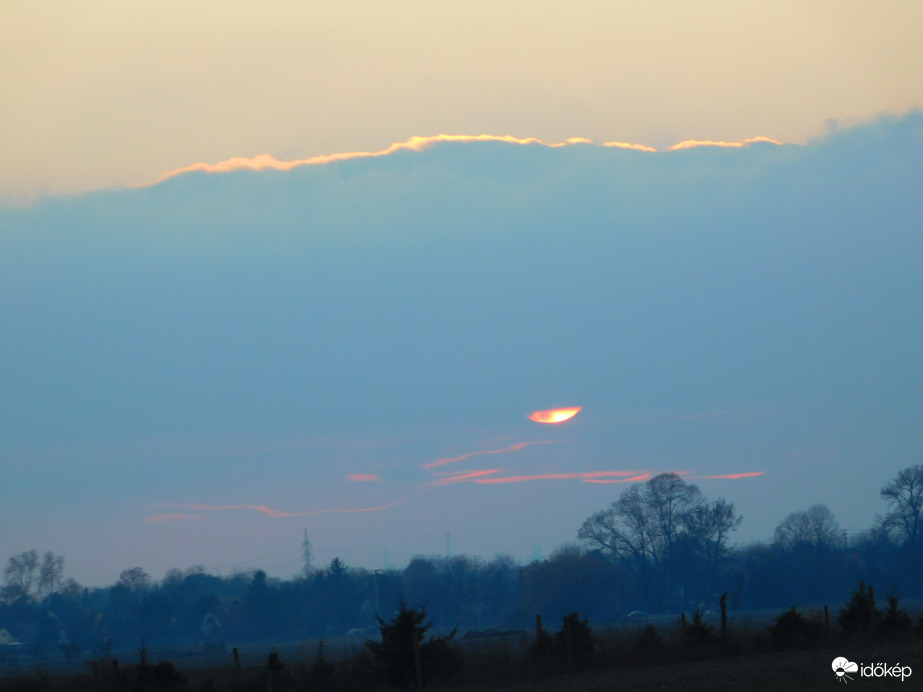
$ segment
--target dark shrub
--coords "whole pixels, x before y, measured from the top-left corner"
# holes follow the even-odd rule
[[[399,611],[389,624],[377,616],[381,637],[381,642],[367,641],[366,646],[376,659],[385,664],[389,683],[399,687],[409,687],[416,679],[414,646],[418,643],[422,670],[424,679],[428,681],[454,674],[461,668],[461,657],[449,644],[455,633],[454,628],[449,635],[433,637],[423,643],[423,637],[432,624],[424,623],[427,613],[424,607],[411,608],[401,600]]]
[[[638,653],[638,657],[645,662],[649,662],[660,660],[664,653],[665,649],[665,644],[660,634],[654,625],[648,624],[639,632],[636,641],[636,646]]]
[[[879,615],[875,605],[874,592],[871,586],[867,591],[864,581],[860,581],[858,587],[851,599],[839,613],[837,617],[838,624],[846,632],[852,634],[870,632],[874,627]]]
[[[568,640],[569,638],[570,654],[576,662],[587,657],[593,652],[595,641],[588,620],[580,620],[578,613],[574,612],[564,618],[562,628],[555,636],[554,649],[566,658],[568,654]]]
[[[879,626],[881,633],[885,636],[891,638],[899,637],[908,632],[911,628],[912,622],[908,613],[899,607],[898,597],[892,594],[887,597],[888,607],[881,615]]]
[[[702,611],[697,611],[693,614],[692,623],[686,626],[684,632],[684,636],[689,640],[696,642],[709,642],[715,638],[715,629],[711,626],[704,622]]]
[[[771,637],[773,650],[780,651],[805,644],[813,640],[820,639],[823,631],[821,624],[807,619],[794,606],[777,617],[772,625],[767,628]]]

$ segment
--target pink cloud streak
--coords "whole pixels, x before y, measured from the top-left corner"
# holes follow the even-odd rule
[[[474,457],[484,455],[502,454],[515,451],[519,451],[529,446],[536,445],[553,444],[553,441],[548,440],[544,441],[534,441],[518,443],[502,449],[492,449],[466,453],[455,457],[446,457],[440,458],[426,464],[422,468],[427,470],[468,459]]]
[[[637,475],[635,471],[592,471],[590,472],[575,472],[543,474],[474,479],[473,482],[481,484],[498,484],[527,482],[541,480],[576,480],[589,481],[616,476],[634,476],[634,478],[625,479],[624,483],[633,480],[646,480],[650,474]]]
[[[355,474],[348,474],[347,479],[351,482],[371,482],[380,481],[381,477],[376,474],[369,474],[357,473]]]
[[[462,482],[492,474],[501,473],[502,469],[489,469],[487,470],[479,470],[468,473],[439,479],[431,482],[431,485],[439,486]]]

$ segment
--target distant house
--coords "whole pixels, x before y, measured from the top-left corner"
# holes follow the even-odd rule
[[[0,662],[5,662],[9,660],[15,660],[19,651],[23,647],[21,643],[16,641],[10,633],[4,628],[0,628]]]

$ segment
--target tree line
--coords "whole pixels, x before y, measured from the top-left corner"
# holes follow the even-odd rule
[[[445,558],[417,556],[402,570],[371,570],[350,567],[337,557],[325,567],[287,580],[270,578],[261,570],[218,576],[197,567],[172,571],[156,582],[140,567],[127,568],[112,586],[87,588],[64,576],[64,557],[31,550],[8,558],[0,591],[0,627],[38,656],[61,650],[68,656],[108,654],[113,646],[135,645],[138,640],[208,650],[229,641],[354,637],[360,642],[402,603],[425,604],[435,631],[476,631],[527,628],[538,613],[555,621],[577,611],[599,624],[623,622],[631,615],[716,610],[719,596],[727,592],[729,612],[846,602],[859,580],[886,586],[886,592],[906,598],[923,596],[920,574],[923,537],[920,524],[923,511],[923,465],[904,469],[879,492],[885,510],[866,532],[847,538],[830,509],[821,503],[783,518],[768,542],[735,547],[730,539],[742,520],[734,504],[722,498],[710,502],[697,487],[674,474],[663,474],[628,488],[609,506],[590,515],[576,533],[578,541],[560,547],[547,558],[522,565],[505,555],[486,561],[464,556]]]

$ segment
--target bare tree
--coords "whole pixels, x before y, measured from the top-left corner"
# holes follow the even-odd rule
[[[723,498],[718,498],[713,504],[704,503],[694,509],[690,514],[688,520],[688,531],[695,543],[705,565],[706,571],[710,579],[714,579],[717,573],[719,564],[728,552],[728,544],[730,533],[738,528],[743,518],[737,515],[734,504]]]
[[[49,551],[45,553],[40,563],[38,552],[34,550],[30,550],[11,557],[4,569],[4,577],[3,598],[7,601],[12,601],[20,598],[31,599],[35,598],[42,599],[58,590],[63,585],[63,572],[64,556],[56,556]]]
[[[921,521],[923,521],[923,465],[917,465],[901,471],[898,476],[881,490],[881,497],[888,503],[890,510],[881,520],[881,525],[888,533],[895,534],[913,551],[918,551],[921,540]]]
[[[23,597],[28,599],[32,597],[34,588],[38,580],[38,553],[34,549],[10,557],[7,565],[4,569],[4,600],[11,601]]]
[[[117,584],[124,586],[130,591],[144,591],[150,588],[151,584],[151,578],[143,568],[139,567],[134,567],[121,571]]]
[[[651,580],[655,581],[664,604],[671,599],[676,574],[680,566],[677,560],[677,547],[688,534],[693,523],[692,517],[706,503],[697,486],[688,483],[674,473],[665,473],[628,489],[606,509],[595,513],[585,521],[578,532],[578,538],[625,563],[641,578],[645,589],[651,588]]]
[[[38,598],[42,599],[58,590],[63,583],[63,574],[64,556],[55,556],[51,551],[45,553],[39,572],[38,586],[37,591]]]
[[[840,545],[842,541],[842,530],[832,511],[825,504],[816,504],[806,511],[792,512],[776,528],[774,534],[774,543],[778,546],[786,549],[809,548],[815,551],[823,551]]]

